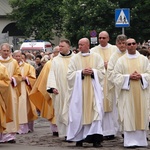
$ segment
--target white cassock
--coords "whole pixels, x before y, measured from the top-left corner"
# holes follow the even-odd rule
[[[150,71],[148,59],[144,56],[137,52],[134,55],[126,54],[120,58],[119,58],[117,62],[114,70],[115,74],[115,79],[114,79],[116,94],[118,109],[119,116],[123,131],[124,131],[124,147],[137,146],[146,146],[148,145],[146,135],[146,130],[148,130],[148,126],[149,122],[148,118],[149,112],[149,89],[150,75]],[[129,79],[130,75],[131,74],[136,71],[141,74],[142,78],[142,79],[137,81],[135,80],[131,80]]]

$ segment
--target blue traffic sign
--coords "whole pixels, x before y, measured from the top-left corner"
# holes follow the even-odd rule
[[[115,26],[118,27],[129,27],[130,25],[130,9],[128,8],[123,8],[121,9],[116,9],[115,12]]]
[[[90,31],[90,36],[92,37],[96,37],[97,36],[97,32],[95,30],[91,30],[93,31]]]

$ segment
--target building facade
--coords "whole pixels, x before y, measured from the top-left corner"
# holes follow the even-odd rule
[[[9,44],[13,45],[14,49],[19,49],[20,47],[20,43],[19,45],[18,41],[23,40],[24,40],[24,38],[23,31],[21,31],[17,29],[15,21],[11,21],[11,20],[7,18],[7,14],[11,13],[12,9],[9,3],[9,0],[0,0],[0,44],[4,42],[8,42]],[[51,42],[55,44],[53,45],[58,45],[60,38],[58,37],[54,37],[54,40]]]

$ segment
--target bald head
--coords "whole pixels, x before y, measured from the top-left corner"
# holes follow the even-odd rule
[[[107,46],[109,39],[109,35],[107,31],[103,31],[99,33],[99,44],[103,47]]]
[[[136,43],[135,39],[131,38],[129,38],[129,40],[128,38],[126,42],[128,43],[132,41],[133,42],[134,41]]]
[[[136,54],[136,50],[137,46],[135,39],[131,38],[129,38],[128,40],[127,38],[126,44],[127,42],[127,47],[128,53],[132,55],[132,54]]]
[[[82,38],[78,41],[80,41],[84,43],[89,45],[90,43],[88,38]]]
[[[109,35],[107,31],[102,31],[98,34],[100,35],[104,35],[108,37],[109,37]]]
[[[83,38],[81,39],[80,39],[78,43],[79,47],[79,51],[81,51],[83,53],[88,53],[89,52],[90,42],[88,38]]]

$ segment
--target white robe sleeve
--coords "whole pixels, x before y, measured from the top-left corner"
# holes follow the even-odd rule
[[[14,87],[18,86],[17,85],[16,79],[13,77],[12,78],[12,82]]]
[[[47,82],[46,89],[49,90],[50,90],[50,72],[49,70],[48,79],[47,77]]]
[[[28,77],[25,77],[25,78],[27,85],[31,85],[30,84]]]
[[[127,74],[122,76],[124,76],[124,82],[122,88],[122,89],[127,90],[131,89],[130,88],[130,75]]]
[[[70,99],[69,110],[69,121],[67,135],[67,139],[69,140],[75,137],[75,136],[78,132],[79,131],[80,131],[82,127],[82,122],[81,124],[82,120],[82,83],[81,74],[81,70],[77,71],[76,72],[76,76],[73,89]]]
[[[52,88],[54,88],[58,90],[56,83],[56,79],[57,81],[54,71],[55,73],[55,65],[53,60],[51,67],[51,68],[48,75],[47,82],[47,87],[46,85],[47,88],[46,89],[48,90]]]
[[[143,89],[144,89],[148,88],[149,84],[145,78],[144,74],[141,74],[142,78],[141,81],[142,79],[141,83],[142,81],[141,85]]]

